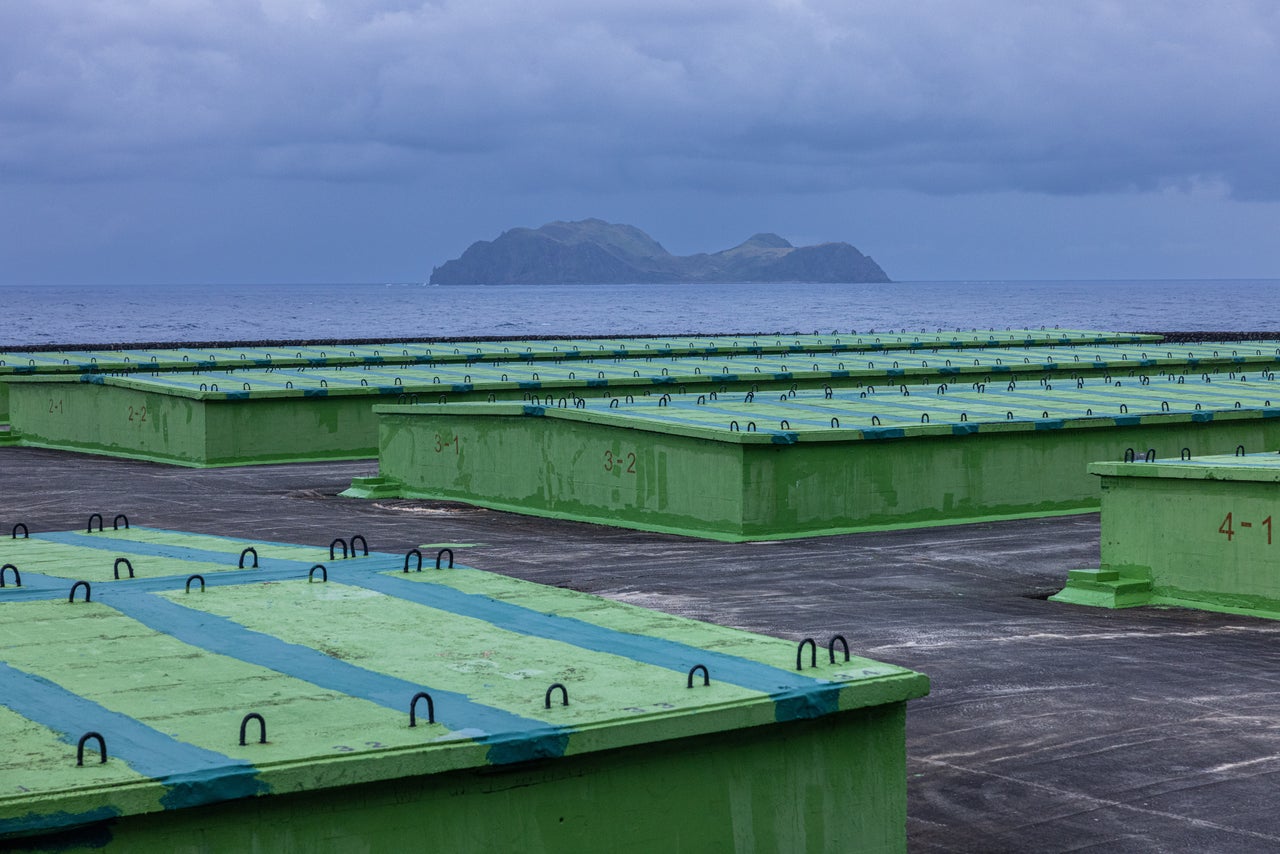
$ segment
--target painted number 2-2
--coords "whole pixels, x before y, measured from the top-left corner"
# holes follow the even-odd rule
[[[1268,516],[1255,526],[1253,522],[1235,520],[1232,512],[1228,512],[1218,529],[1218,533],[1225,535],[1230,543],[1236,535],[1245,533],[1246,529],[1252,529],[1256,527],[1265,529],[1267,546],[1272,544],[1272,517]]]

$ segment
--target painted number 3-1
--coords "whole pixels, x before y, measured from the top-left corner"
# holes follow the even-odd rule
[[[606,450],[604,456],[604,471],[611,472],[616,469],[627,474],[636,474],[636,454],[633,452],[628,452],[625,456],[621,454],[616,454],[611,450]]]
[[[1246,529],[1252,529],[1256,526],[1251,522],[1234,520],[1233,513],[1229,512],[1219,527],[1218,532],[1226,536],[1229,543],[1238,534],[1244,534]],[[1267,545],[1272,545],[1272,517],[1268,516],[1255,527],[1265,528]]]
[[[434,449],[436,453],[442,453],[450,449],[456,454],[460,454],[460,442],[456,435],[450,439],[446,439],[437,433],[435,436]]]

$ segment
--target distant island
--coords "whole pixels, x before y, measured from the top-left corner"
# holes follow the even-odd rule
[[[608,223],[596,218],[573,222],[553,222],[536,229],[517,228],[506,231],[493,241],[476,241],[460,257],[435,268],[428,283],[436,285],[488,284],[767,283],[885,283],[891,281],[877,263],[848,243],[838,242],[796,247],[777,234],[759,233],[736,247],[711,254],[674,256],[638,227]]]

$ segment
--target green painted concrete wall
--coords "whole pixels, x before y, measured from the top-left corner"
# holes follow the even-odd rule
[[[376,426],[371,397],[261,398],[241,401],[213,400],[115,385],[51,379],[11,384],[15,440],[24,446],[54,448],[193,466],[210,466],[334,459],[355,459],[376,456]]]
[[[406,851],[477,852],[689,852],[865,852],[875,854],[906,851],[905,703],[897,703],[816,720],[570,757],[481,772],[466,771],[289,795],[278,795],[193,809],[123,818],[80,831],[62,851],[294,852],[298,854]]]
[[[15,438],[23,444],[36,447],[49,447],[172,462],[196,462],[206,457],[205,438],[209,430],[205,407],[195,400],[163,393],[80,383],[74,380],[51,380],[44,383],[10,383],[12,416],[21,427],[13,427]]]
[[[1097,482],[1085,469],[1091,460],[1122,457],[1127,447],[1193,447],[1200,453],[1226,452],[1241,443],[1253,448],[1280,445],[1280,419],[1230,418],[1201,423],[1156,416],[1134,427],[1097,423],[1047,430],[1023,423],[993,423],[957,436],[951,424],[897,430],[901,437],[870,440],[851,430],[801,433],[785,445],[776,434],[716,431],[690,427],[665,432],[590,413],[533,407],[460,405],[443,408],[380,407],[380,474],[374,481],[357,481],[348,494],[457,500],[519,512],[730,540],[807,536],[861,530],[1088,511],[1099,507]]]
[[[744,462],[740,445],[707,438],[639,431],[588,422],[526,417],[518,405],[471,408],[499,414],[456,417],[424,407],[422,413],[383,415],[380,422],[380,473],[396,482],[396,494],[467,501],[493,507],[582,520],[629,522],[648,529],[678,531],[703,530],[730,535],[739,534],[744,513]]]
[[[1162,460],[1152,463],[1098,464],[1090,468],[1100,478],[1102,502],[1101,563],[1097,570],[1072,570],[1066,588],[1054,598],[1058,601],[1103,606],[1171,605],[1280,618],[1280,575],[1275,570],[1280,544],[1280,462],[1274,453],[1225,458],[1236,465],[1228,466],[1209,460]],[[1250,460],[1258,466],[1250,472]]]
[[[373,412],[374,400],[332,397],[302,399],[272,398],[243,401],[211,401],[205,404],[206,416],[205,457],[198,463],[209,466],[311,460],[368,458],[376,455],[377,422]]]

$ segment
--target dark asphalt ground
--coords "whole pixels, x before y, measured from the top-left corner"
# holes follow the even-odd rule
[[[1227,852],[1280,850],[1280,622],[1179,610],[1106,611],[1044,601],[1065,582],[1066,569],[1098,565],[1098,518],[1094,515],[749,544],[726,544],[420,502],[347,500],[335,496],[356,476],[374,474],[376,463],[335,463],[197,470],[31,449],[0,448],[0,532],[24,521],[33,531],[81,529],[91,513],[126,513],[134,524],[319,545],[360,533],[377,550],[398,551],[426,543],[475,544],[457,554],[468,565],[794,640],[843,633],[858,653],[923,671],[932,678],[933,692],[908,708],[909,840],[912,851],[1035,852]]]

